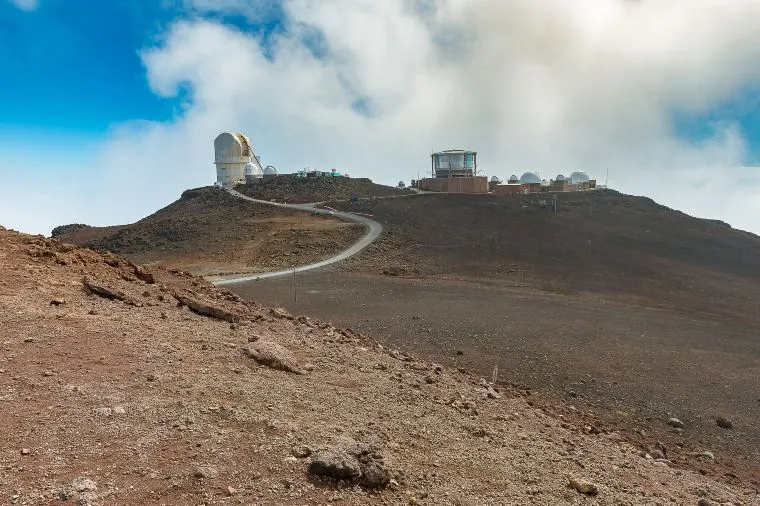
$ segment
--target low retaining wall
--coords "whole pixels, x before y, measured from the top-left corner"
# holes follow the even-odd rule
[[[485,176],[478,176],[474,177],[454,178],[431,178],[421,179],[418,184],[420,189],[428,191],[439,192],[464,193],[488,193],[488,178]]]

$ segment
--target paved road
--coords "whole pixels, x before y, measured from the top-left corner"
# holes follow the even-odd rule
[[[337,255],[319,262],[281,271],[252,274],[208,278],[214,285],[224,286],[264,279],[293,275],[294,270],[297,273],[314,270],[340,262],[362,251],[379,237],[383,229],[381,224],[365,216],[344,212],[334,211],[333,215],[344,220],[360,223],[366,227],[367,233],[357,242]],[[319,203],[305,204],[285,204],[256,199],[246,196],[232,189],[226,189],[227,192],[236,197],[253,202],[309,212],[315,212]]]

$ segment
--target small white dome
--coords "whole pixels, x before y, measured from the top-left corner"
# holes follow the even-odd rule
[[[258,165],[250,162],[245,165],[244,170],[244,174],[247,176],[261,176],[262,172]]]
[[[270,165],[271,166],[267,166],[264,170],[264,174],[267,175],[276,175],[277,173],[277,171],[275,167]]]
[[[536,174],[532,172],[525,172],[520,178],[519,180],[521,184],[541,184],[541,178]]]
[[[579,171],[574,171],[570,176],[570,180],[572,184],[576,184],[580,183],[587,182],[591,179],[590,178],[585,172]]]

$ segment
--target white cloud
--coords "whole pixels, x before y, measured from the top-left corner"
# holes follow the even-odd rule
[[[697,143],[679,138],[670,120],[674,111],[698,116],[734,99],[738,91],[760,85],[760,32],[753,26],[760,17],[760,3],[743,0],[556,0],[550,4],[526,0],[284,0],[285,30],[267,40],[203,18],[176,22],[160,44],[142,53],[153,90],[168,97],[189,85],[193,94],[185,114],[172,123],[134,124],[115,131],[98,158],[104,201],[111,204],[114,222],[147,214],[186,188],[214,181],[212,138],[222,130],[246,130],[263,160],[289,172],[305,166],[336,167],[389,184],[410,179],[429,168],[429,150],[456,147],[478,149],[481,168],[488,174],[504,177],[529,169],[547,176],[582,168],[601,179],[610,168],[610,184],[625,192],[649,195],[666,204],[700,216],[717,218],[760,232],[759,181],[751,168],[731,169],[746,164],[745,141],[739,126],[728,121],[715,127],[715,135]],[[188,0],[198,12],[212,11],[255,16],[268,1],[227,0],[221,4],[200,0]],[[726,192],[737,196],[739,204],[726,205]]]
[[[12,4],[18,8],[27,11],[33,11],[37,9],[39,4],[39,0],[9,0],[11,4]]]

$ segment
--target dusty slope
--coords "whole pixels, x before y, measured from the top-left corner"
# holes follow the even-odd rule
[[[414,194],[412,190],[392,187],[373,183],[370,179],[364,178],[333,177],[315,178],[298,178],[292,175],[279,175],[276,180],[255,185],[239,185],[235,189],[251,197],[268,200],[272,199],[294,203],[307,203],[349,199],[353,196],[363,198],[396,196]]]
[[[192,277],[172,274],[160,269],[147,273],[118,258],[0,229],[0,329],[3,351],[0,357],[0,498],[14,504],[45,504],[67,499],[85,504],[410,504],[500,505],[505,504],[696,504],[701,496],[717,503],[756,504],[758,493],[670,467],[665,460],[653,461],[611,433],[587,434],[574,425],[529,406],[530,400],[507,391],[490,396],[484,380],[394,351],[390,353],[366,337],[313,320],[264,309]],[[310,465],[303,448],[334,450],[357,442],[373,446],[382,457],[393,481],[377,492],[355,485],[318,480],[307,472]],[[257,365],[242,349],[265,342],[286,346],[305,373],[298,375]],[[587,497],[568,487],[568,475],[592,480],[599,488],[598,496]],[[187,308],[202,303],[214,308],[218,318],[198,315]],[[109,300],[83,289],[84,276],[94,291],[111,290],[120,300]]]
[[[549,204],[551,197],[539,196],[511,197],[488,195],[476,196],[435,194],[399,199],[338,203],[337,207],[370,213],[387,228],[383,240],[361,257],[352,261],[354,270],[481,279],[566,293],[588,292],[622,296],[635,303],[642,299],[649,305],[667,305],[759,321],[757,302],[760,298],[760,238],[715,221],[697,219],[657,204],[650,199],[625,195],[612,191],[560,194],[558,215],[537,205],[544,199]]]
[[[132,225],[99,228],[73,225],[59,227],[53,231],[53,237],[100,250],[113,251],[139,262],[157,262],[170,268],[177,268],[204,275],[250,272],[261,272],[310,263],[330,256],[346,248],[362,235],[363,229],[359,226],[326,216],[313,216],[306,213],[239,200],[216,188],[200,188],[186,191],[179,200]]]

